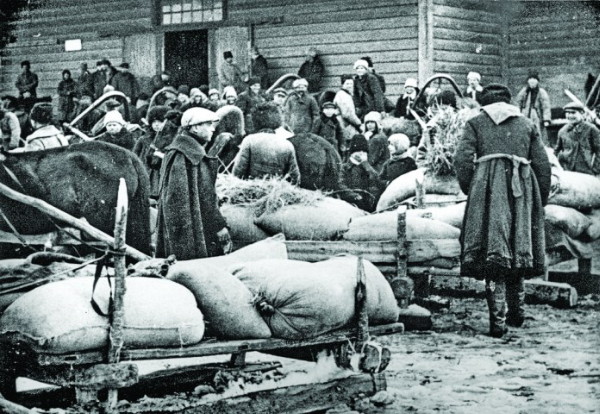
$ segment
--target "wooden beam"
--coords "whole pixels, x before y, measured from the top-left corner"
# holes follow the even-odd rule
[[[434,7],[433,0],[420,0],[418,3],[418,82],[420,85],[424,84],[427,79],[433,75],[433,60],[434,40],[433,31],[434,21],[433,9]]]

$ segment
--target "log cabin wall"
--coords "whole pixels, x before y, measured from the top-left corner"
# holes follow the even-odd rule
[[[504,36],[503,11],[495,2],[467,0],[428,0],[433,2],[433,73],[443,73],[451,75],[463,90],[467,87],[466,77],[471,70],[480,73],[482,77],[482,84],[488,84],[502,81],[504,68],[503,49]]]
[[[22,12],[13,32],[18,41],[9,45],[1,52],[0,87],[2,93],[16,94],[15,81],[21,70],[20,61],[31,60],[32,70],[39,76],[38,97],[53,96],[53,102],[57,101],[56,91],[63,69],[69,69],[72,73],[73,78],[78,79],[80,62],[87,62],[90,70],[95,71],[95,62],[106,57],[116,66],[126,58],[125,54],[132,58],[143,53],[157,53],[156,39],[150,32],[153,28],[152,23],[152,1],[142,0],[32,0],[33,8]],[[154,73],[154,68],[148,71],[148,66],[157,64],[149,61],[150,55],[143,59],[135,59],[137,63],[131,69],[137,75],[143,75],[142,70]],[[78,51],[65,52],[65,40],[80,39],[83,47]],[[144,33],[151,37],[140,43],[139,38]],[[155,61],[157,56],[151,56]]]
[[[274,19],[263,24],[253,24],[253,42],[267,59],[269,64],[271,82],[286,73],[296,73],[304,60],[308,46],[316,47],[326,68],[322,89],[338,90],[340,85],[339,75],[354,73],[353,63],[365,54],[372,58],[376,72],[385,76],[387,89],[385,94],[393,99],[397,98],[407,77],[416,77],[418,69],[417,61],[418,51],[418,13],[417,0],[371,0],[328,0],[290,1],[260,0],[230,0],[228,6],[230,19],[258,19],[267,17]]]
[[[540,86],[546,89],[550,96],[552,107],[562,107],[571,100],[564,94],[564,88],[568,89],[583,100],[585,96],[583,88],[588,72],[598,75],[600,67],[600,58],[598,54],[600,47],[600,7],[597,2],[570,1],[538,2],[523,1],[520,5],[515,3],[510,18],[510,24],[508,32],[509,39],[507,49],[508,61],[510,65],[506,81],[515,95],[525,84],[529,69],[538,70],[540,75]]]

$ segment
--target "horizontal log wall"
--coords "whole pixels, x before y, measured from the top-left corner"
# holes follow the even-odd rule
[[[548,91],[553,107],[560,107],[570,101],[563,92],[566,87],[582,99],[584,95],[583,87],[589,71],[597,76],[600,66],[600,59],[597,54],[600,49],[600,8],[597,2],[567,1],[556,1],[552,2],[526,2],[512,15],[509,33],[508,52],[509,69],[508,84],[515,93],[524,86],[529,69],[539,70],[541,81],[540,85]]]
[[[499,8],[490,2],[484,1],[462,0],[433,0],[433,11],[434,73],[443,73],[451,75],[462,89],[466,88],[466,75],[471,71],[479,72],[482,77],[482,83],[500,82],[502,78],[502,35],[503,31],[502,12]]]
[[[266,23],[254,26],[254,42],[268,60],[272,82],[285,73],[296,73],[304,60],[307,48],[312,45],[318,49],[326,68],[322,89],[339,89],[339,76],[346,73],[353,73],[353,62],[362,56],[369,55],[374,61],[376,71],[385,76],[387,88],[386,94],[393,99],[400,95],[406,77],[415,77],[417,73],[417,39],[418,33],[417,0],[377,0],[366,2],[362,0],[315,0],[309,1],[231,0],[228,7],[230,19],[265,19]]]
[[[0,93],[16,95],[17,91],[14,84],[21,70],[20,65],[21,60],[31,60],[32,68],[39,78],[38,96],[53,96],[56,102],[56,90],[63,69],[71,70],[73,77],[78,78],[80,62],[87,62],[90,70],[95,70],[95,62],[106,57],[116,66],[123,60],[124,45],[123,38],[130,34],[148,32],[152,27],[152,2],[147,0],[45,0],[30,10],[22,13],[13,33],[18,40],[8,45],[1,53],[0,84]],[[82,50],[69,52],[64,51],[64,42],[69,39],[82,39]]]

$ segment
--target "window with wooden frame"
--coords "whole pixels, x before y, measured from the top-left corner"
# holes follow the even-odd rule
[[[162,25],[171,25],[220,21],[224,19],[224,0],[160,0],[160,21]]]

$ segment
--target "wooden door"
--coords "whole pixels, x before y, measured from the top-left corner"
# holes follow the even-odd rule
[[[249,71],[249,63],[250,59],[249,52],[250,43],[249,28],[245,26],[232,26],[219,28],[214,31],[213,51],[212,55],[214,64],[211,71],[211,85],[218,87],[219,84],[217,74],[217,70],[223,62],[223,53],[226,51],[231,51],[234,57],[234,61],[246,75]]]
[[[171,74],[172,85],[176,87],[183,84],[187,85],[191,88],[198,87],[209,82],[208,69],[208,34],[207,30],[196,30],[198,31],[170,32],[165,33],[164,52],[165,69]]]

